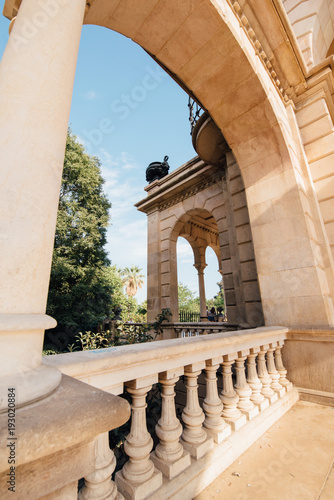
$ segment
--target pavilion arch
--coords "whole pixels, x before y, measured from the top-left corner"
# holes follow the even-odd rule
[[[211,247],[214,251],[217,258],[218,270],[222,273],[221,264],[221,257],[218,228],[217,222],[210,212],[204,209],[192,209],[180,217],[170,235],[170,245],[173,252],[176,247],[177,239],[181,237],[185,238],[192,248],[194,257],[194,266],[198,273],[199,284],[200,314],[201,318],[206,319],[205,275],[206,261],[206,248]],[[171,273],[172,278],[175,279],[175,271],[177,276],[177,269]],[[177,257],[175,261],[177,264]]]
[[[148,214],[148,320],[154,319],[161,308],[170,308],[175,322],[178,318],[177,245],[177,240],[181,235],[190,243],[194,254],[194,267],[198,270],[201,312],[203,319],[206,311],[204,276],[206,264],[205,255],[208,245],[212,248],[217,256],[218,268],[223,280],[228,322],[255,327],[263,325],[263,316],[253,244],[244,185],[239,168],[232,153],[228,152],[223,166],[207,165],[198,156],[162,179],[153,182],[145,188],[149,196],[137,204],[138,209]]]

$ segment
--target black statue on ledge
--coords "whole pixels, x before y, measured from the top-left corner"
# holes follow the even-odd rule
[[[169,167],[168,160],[169,156],[165,156],[163,162],[151,162],[146,170],[146,180],[148,183],[152,183],[153,181],[158,180],[162,178],[168,174],[170,166]]]

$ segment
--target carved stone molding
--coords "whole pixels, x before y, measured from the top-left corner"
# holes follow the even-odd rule
[[[283,87],[272,64],[269,59],[267,54],[264,49],[249,21],[238,2],[233,0],[227,0],[227,1],[237,18],[241,27],[244,31],[248,38],[252,44],[256,53],[259,57],[264,67],[277,90],[280,96],[286,104],[291,100]]]
[[[189,190],[181,192],[179,195],[159,205],[159,210],[161,211],[166,209],[195,195],[199,192],[217,183],[222,180],[224,176],[220,174],[203,182],[199,183]]]

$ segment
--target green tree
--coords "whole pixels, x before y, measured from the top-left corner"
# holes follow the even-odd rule
[[[142,288],[144,282],[143,280],[144,276],[141,272],[140,268],[136,266],[131,266],[131,268],[127,267],[122,270],[123,283],[126,288],[126,292],[129,297],[134,297],[139,289],[137,288]]]
[[[109,210],[111,205],[103,191],[104,180],[101,176],[99,159],[89,156],[73,134],[69,131],[67,139],[57,221],[48,300],[47,307],[47,313],[54,317],[58,322],[57,331],[62,331],[71,337],[81,331],[94,329],[109,313],[112,303],[113,284],[108,269],[110,263],[105,249],[106,239],[106,232],[109,221]]]
[[[182,283],[178,283],[178,301],[179,309],[184,311],[196,313],[200,313],[200,306],[199,297],[196,297],[196,293],[190,290],[188,286]]]

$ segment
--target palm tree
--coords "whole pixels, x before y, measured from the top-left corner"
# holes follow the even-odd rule
[[[142,288],[144,281],[141,279],[145,276],[142,274],[140,274],[141,270],[138,266],[131,266],[131,268],[126,267],[121,272],[123,284],[126,288],[126,292],[129,297],[136,295],[138,288]]]

